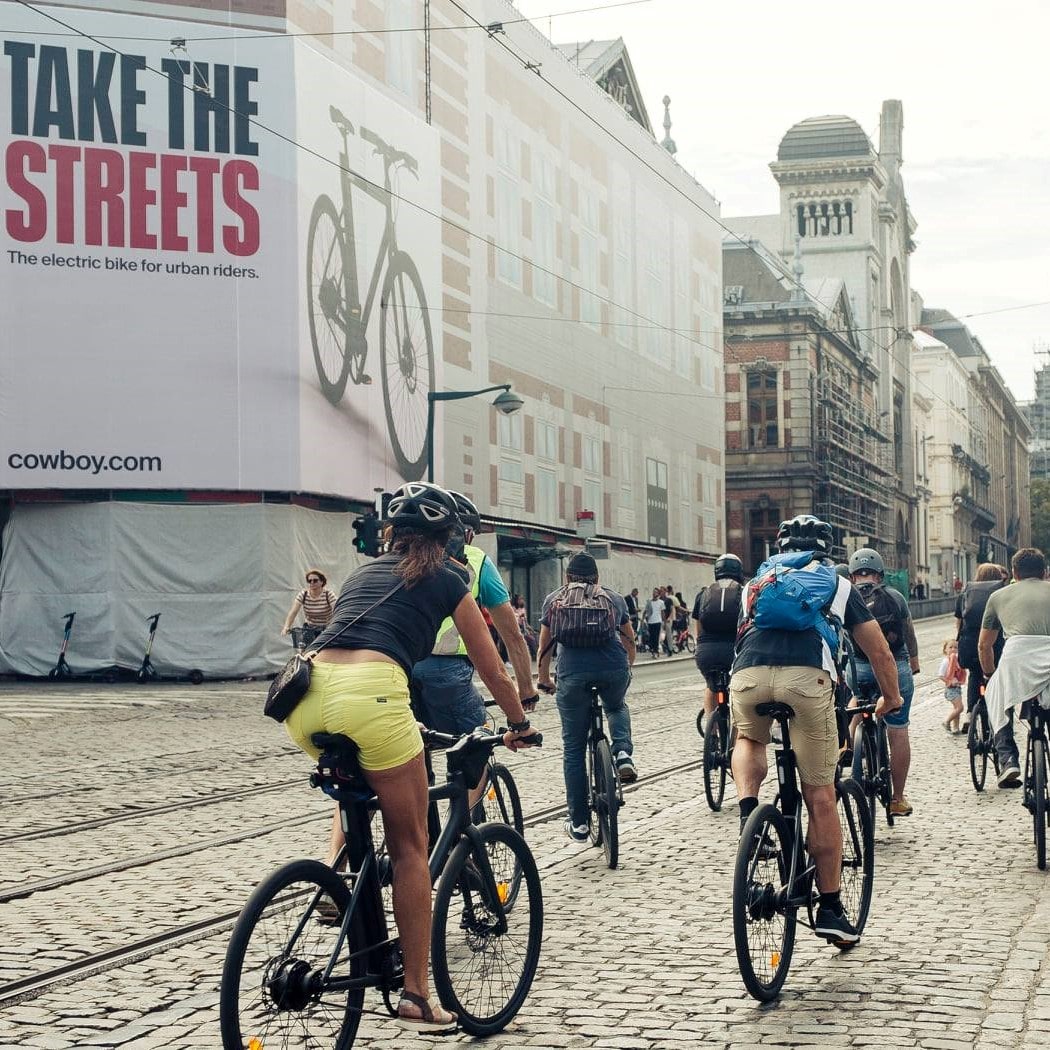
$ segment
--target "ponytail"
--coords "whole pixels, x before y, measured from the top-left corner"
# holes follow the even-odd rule
[[[433,574],[443,565],[445,558],[445,547],[449,537],[448,531],[432,532],[425,533],[409,529],[394,529],[390,549],[401,558],[394,570],[394,574],[404,579],[406,586],[411,587]]]

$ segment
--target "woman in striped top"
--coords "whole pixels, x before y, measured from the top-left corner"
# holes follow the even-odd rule
[[[307,587],[296,595],[281,632],[284,636],[290,632],[300,611],[304,613],[305,622],[302,641],[303,647],[308,648],[330,621],[337,597],[327,586],[327,577],[318,569],[309,569],[306,573]]]

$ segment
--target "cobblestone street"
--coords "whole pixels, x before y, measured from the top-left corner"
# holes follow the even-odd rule
[[[946,617],[917,625],[924,660],[912,716],[913,766],[908,792],[916,812],[890,830],[878,814],[875,897],[860,948],[841,955],[800,927],[792,970],[779,1004],[762,1009],[745,994],[734,955],[730,903],[738,814],[731,784],[721,814],[707,810],[698,767],[645,782],[645,777],[700,756],[693,724],[701,690],[691,659],[640,667],[631,694],[636,757],[643,780],[620,815],[621,859],[618,871],[606,870],[600,851],[568,842],[557,818],[526,831],[542,875],[546,934],[536,982],[517,1020],[486,1047],[725,1047],[822,1045],[1016,1050],[1050,1045],[1050,888],[1035,863],[1030,821],[1015,792],[971,789],[964,739],[944,733],[942,688],[933,675],[950,621]],[[0,873],[0,986],[105,952],[122,950],[172,928],[202,924],[177,941],[97,964],[97,973],[56,980],[36,995],[0,1008],[0,1048],[218,1048],[217,986],[231,921],[257,880],[283,861],[321,853],[331,804],[306,784],[310,765],[260,713],[264,682],[163,687],[20,684],[0,685],[4,819]],[[547,737],[542,751],[506,756],[520,785],[525,816],[563,801],[555,704],[544,701],[536,720]],[[428,1045],[369,1015],[355,1046]]]

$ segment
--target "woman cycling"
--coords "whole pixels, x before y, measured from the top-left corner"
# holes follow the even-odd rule
[[[306,573],[306,588],[297,594],[289,611],[280,634],[286,635],[290,632],[300,611],[304,613],[305,623],[302,636],[302,646],[307,649],[327,626],[332,617],[337,597],[327,586],[327,579],[324,573],[317,569],[308,569]]]
[[[379,801],[393,872],[394,913],[403,953],[405,980],[397,1015],[400,1026],[433,1034],[454,1028],[456,1016],[429,1001],[428,976],[431,905],[427,828],[428,787],[420,730],[410,710],[409,681],[412,666],[432,651],[440,624],[451,615],[478,673],[509,720],[508,747],[526,746],[532,732],[515,687],[499,659],[479,609],[460,575],[445,565],[445,547],[457,518],[455,502],[444,490],[432,484],[408,483],[395,492],[387,510],[389,552],[356,571],[342,587],[330,625],[315,642],[310,688],[284,723],[293,741],[311,756],[319,757],[310,737],[317,732],[345,734],[358,743],[360,764]],[[330,862],[343,844],[338,820],[333,823]],[[378,602],[368,613],[350,627],[351,621]]]

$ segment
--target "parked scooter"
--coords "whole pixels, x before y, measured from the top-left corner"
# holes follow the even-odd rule
[[[65,615],[65,623],[63,637],[56,665],[49,672],[47,676],[51,679],[67,678],[72,676],[72,671],[66,659],[66,654],[69,644],[72,628],[76,615],[75,611]]]
[[[137,680],[141,685],[161,678],[151,662],[151,653],[161,613],[157,613],[148,617],[149,633],[145,652],[142,663],[136,675]],[[203,683],[204,678],[203,671],[193,668],[186,676],[191,683],[195,685]],[[182,676],[172,676],[177,678]]]

